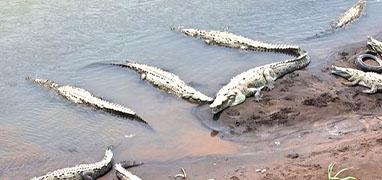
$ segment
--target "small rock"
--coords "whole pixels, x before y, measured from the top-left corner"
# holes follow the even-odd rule
[[[265,173],[266,171],[266,169],[256,169],[255,172],[260,173]]]
[[[345,52],[341,52],[340,55],[342,56],[346,56],[350,54],[346,52]]]
[[[231,179],[229,180],[240,180],[237,176],[233,176],[229,178]]]
[[[135,137],[135,134],[129,134],[124,136],[126,138],[131,138]]]
[[[289,154],[285,157],[292,159],[295,159],[299,157],[299,154],[297,153],[291,153],[293,154]]]

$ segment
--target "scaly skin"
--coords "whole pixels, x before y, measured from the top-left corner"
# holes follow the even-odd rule
[[[195,37],[199,38],[203,40],[208,44],[215,44],[221,46],[246,50],[263,51],[267,51],[283,53],[290,54],[297,56],[300,54],[300,49],[298,46],[278,44],[274,44],[258,41],[253,40],[245,37],[233,34],[228,32],[214,31],[209,31],[197,29],[188,28],[184,28],[178,27],[180,28],[171,28],[181,32],[188,36]]]
[[[375,51],[380,55],[382,55],[382,42],[379,41],[370,36],[368,36],[368,40],[367,43],[368,47]]]
[[[364,93],[371,94],[378,92],[377,91],[382,89],[382,75],[376,73],[370,72],[365,72],[358,70],[350,68],[344,68],[335,66],[331,66],[331,73],[342,77],[346,79],[351,82],[348,82],[343,84],[350,86],[360,85],[366,87],[370,88],[369,89],[361,91]]]
[[[132,62],[128,62],[124,64],[111,64],[129,68],[137,72],[141,75],[141,79],[147,81],[156,87],[165,91],[176,95],[191,102],[198,102],[202,103],[207,102],[212,102],[213,98],[207,96],[189,86],[177,76],[174,74],[155,67],[144,64],[141,64]]]
[[[61,169],[51,172],[50,172],[43,176],[37,177],[32,178],[31,180],[93,180],[98,178],[106,174],[112,168],[113,154],[111,150],[111,147],[108,147],[102,160],[98,162],[90,164],[81,164],[74,167],[72,167]]]
[[[300,54],[300,49],[298,46],[279,44],[274,44],[258,41],[253,40],[245,37],[233,34],[228,32],[214,31],[208,31],[204,30],[187,28],[183,28],[179,27],[180,28],[173,28],[173,29],[181,32],[188,36],[200,38],[201,39],[208,44],[215,44],[221,46],[240,49],[246,50],[259,51],[267,51],[283,53],[289,54],[296,55],[296,56]]]
[[[116,175],[119,180],[142,180],[137,176],[128,171],[126,170],[129,168],[137,166],[144,164],[143,163],[131,161],[126,161],[128,162],[124,162],[118,163],[115,165]]]
[[[98,97],[94,96],[89,92],[85,90],[80,88],[67,85],[60,85],[56,83],[53,81],[45,79],[32,79],[28,76],[27,79],[32,81],[43,86],[53,90],[70,101],[75,103],[78,104],[86,104],[103,110],[109,112],[122,116],[127,117],[131,117],[137,120],[146,124],[148,123],[146,122],[139,117],[135,112],[130,109],[118,104],[112,103],[104,100]]]
[[[341,28],[355,21],[361,16],[366,4],[366,0],[358,0],[357,3],[344,13],[338,20],[334,26],[334,28]]]
[[[273,63],[266,65],[253,68],[242,73],[232,78],[230,82],[218,91],[217,95],[214,101],[210,106],[211,110],[215,114],[223,110],[228,107],[237,105],[243,103],[247,97],[254,95],[256,100],[260,100],[260,93],[263,88],[266,87],[270,90],[274,88],[274,84],[275,80],[287,74],[299,69],[306,67],[310,62],[310,60],[306,52],[301,52],[301,55],[296,58],[278,62]]]

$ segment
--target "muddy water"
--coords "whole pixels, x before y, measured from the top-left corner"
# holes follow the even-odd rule
[[[210,135],[210,130],[202,125],[191,112],[196,106],[159,91],[139,79],[135,73],[114,67],[96,65],[97,62],[119,61],[129,59],[158,66],[175,73],[199,90],[211,96],[234,75],[255,66],[277,61],[288,57],[280,54],[246,52],[206,45],[201,42],[170,31],[170,27],[181,25],[206,29],[225,30],[260,40],[285,43],[297,44],[309,51],[313,61],[310,68],[314,69],[325,60],[330,51],[342,45],[365,40],[367,35],[379,32],[382,26],[381,1],[368,1],[366,13],[359,21],[344,29],[319,38],[308,38],[315,34],[326,30],[331,22],[355,2],[345,0],[319,1],[294,0],[280,1],[259,0],[255,1],[247,0],[238,2],[230,1],[176,1],[170,0],[136,1],[104,1],[94,0],[88,1],[56,0],[52,1],[32,0],[2,0],[0,4],[0,142],[0,179],[21,179],[41,174],[49,170],[77,163],[93,161],[100,158],[107,145],[114,145],[117,160],[130,159],[137,159],[145,161],[157,161],[172,160],[190,156],[243,153],[251,150],[250,145],[223,140]],[[68,102],[53,93],[24,80],[26,75],[51,79],[64,84],[75,85],[86,89],[103,98],[125,105],[133,109],[157,131],[153,132],[138,123]]]

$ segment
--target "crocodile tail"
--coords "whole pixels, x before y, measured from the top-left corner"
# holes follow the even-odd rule
[[[112,151],[112,147],[113,146],[109,145],[106,150],[105,153],[104,158],[103,156],[103,161],[111,162],[113,161],[113,157],[114,155]]]
[[[127,63],[109,63],[109,65],[118,66],[125,68],[129,68],[129,67],[128,63],[130,62],[125,62]]]
[[[300,50],[296,52],[296,58],[286,60],[283,62],[291,62],[300,61],[304,59],[309,59],[308,54],[306,51],[300,49]]]
[[[301,51],[299,56],[295,58],[286,60],[281,63],[282,64],[278,64],[275,66],[281,65],[285,63],[289,63],[294,64],[296,64],[292,66],[298,69],[305,67],[308,65],[309,65],[310,61],[310,57],[309,57],[307,52],[305,51]]]
[[[120,163],[122,167],[126,169],[139,166],[144,164],[143,162],[133,161],[123,161],[119,163],[119,165]]]
[[[106,150],[105,153],[105,157],[108,156],[114,157],[113,156],[112,147],[113,149],[112,145],[109,145]]]

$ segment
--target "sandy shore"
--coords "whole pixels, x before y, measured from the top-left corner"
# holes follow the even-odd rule
[[[248,145],[252,153],[228,156],[214,156],[186,158],[168,162],[150,162],[131,171],[145,179],[174,179],[173,175],[179,173],[179,168],[185,168],[189,179],[229,179],[233,180],[258,179],[325,179],[327,175],[327,167],[332,161],[337,163],[336,170],[343,168],[351,168],[343,175],[351,175],[361,179],[382,179],[382,136],[382,94],[368,95],[361,93],[362,87],[348,87],[340,84],[346,80],[330,75],[329,67],[333,64],[344,67],[354,67],[354,59],[356,55],[366,49],[366,42],[361,42],[356,44],[348,45],[333,53],[327,63],[322,66],[320,71],[314,73],[309,70],[303,70],[287,75],[276,82],[274,90],[265,92],[262,102],[256,102],[251,98],[241,105],[227,109],[213,121],[202,108],[194,114],[207,126],[212,129],[221,131],[217,137],[229,140],[233,140]],[[382,38],[382,34],[378,34],[376,38]]]

